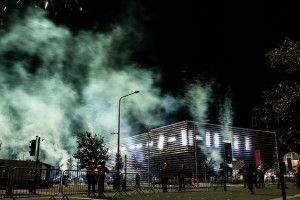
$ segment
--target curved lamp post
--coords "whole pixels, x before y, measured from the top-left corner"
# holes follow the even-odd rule
[[[118,118],[118,137],[117,152],[117,173],[119,176],[120,172],[120,105],[121,101],[123,98],[128,96],[131,95],[138,93],[140,92],[138,91],[134,91],[136,92],[133,92],[129,94],[125,95],[121,97],[120,96],[119,103]]]

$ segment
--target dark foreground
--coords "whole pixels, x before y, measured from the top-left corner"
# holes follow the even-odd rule
[[[95,199],[112,199],[135,200],[282,200],[282,190],[277,188],[277,185],[270,185],[265,188],[261,189],[254,189],[255,194],[250,194],[249,190],[245,188],[241,185],[230,185],[227,187],[227,191],[224,191],[223,187],[211,188],[199,188],[187,189],[186,192],[179,192],[171,188],[168,192],[161,192],[161,190],[153,192],[146,189],[143,190],[143,192],[131,191],[126,193],[107,192],[105,193],[106,197],[104,198],[90,198],[83,194],[62,196],[57,196],[51,198],[57,199],[73,200],[80,199],[84,200]],[[287,189],[285,190],[286,194],[286,199],[291,200],[300,200],[300,188],[297,188],[295,185],[289,184]],[[49,197],[38,197],[32,198],[28,197],[23,199],[29,200],[34,199],[52,199]]]
[[[245,188],[241,185],[234,185],[232,186],[228,186],[226,192],[222,187],[214,188],[205,188],[189,189],[185,192],[178,192],[171,189],[168,193],[158,192],[153,193],[145,191],[145,193],[139,194],[136,192],[130,192],[127,196],[124,192],[122,195],[119,193],[106,193],[106,199],[113,199],[136,200],[282,200],[282,189],[277,189],[277,185],[269,185],[268,187],[261,189],[255,189],[255,194],[251,195],[248,189]],[[300,189],[293,185],[288,185],[288,189],[285,190],[286,194],[286,199],[293,200],[300,200]],[[86,196],[71,196],[67,198],[71,199],[86,199]]]

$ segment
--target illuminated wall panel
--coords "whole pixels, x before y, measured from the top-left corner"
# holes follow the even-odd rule
[[[165,161],[170,164],[172,176],[176,177],[181,164],[186,164],[188,168],[188,176],[195,176],[197,173],[199,178],[204,176],[201,169],[204,157],[215,160],[218,166],[224,161],[225,154],[224,143],[232,143],[232,148],[233,160],[244,160],[245,163],[251,163],[255,164],[254,153],[256,149],[260,149],[262,162],[268,163],[272,166],[272,155],[274,155],[275,139],[275,134],[271,132],[233,127],[225,127],[213,124],[204,124],[192,121],[184,121],[173,124],[153,129],[149,131],[151,142],[148,149],[148,133],[144,133],[127,138],[121,141],[121,146],[126,149],[121,155],[127,154],[128,171],[136,171],[132,167],[138,162],[141,166],[139,170],[142,172],[147,172],[148,152],[149,150],[150,168],[151,176],[158,177]]]

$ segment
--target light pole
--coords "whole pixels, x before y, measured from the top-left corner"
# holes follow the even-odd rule
[[[120,96],[119,102],[118,117],[118,137],[117,152],[117,174],[119,177],[120,171],[120,105],[121,101],[123,98],[133,94],[139,93],[139,91],[135,91],[135,92],[125,95],[121,97]]]
[[[147,141],[148,145],[148,154],[147,152],[148,156],[148,174],[147,172],[148,178],[148,187],[150,190],[150,129],[149,125],[141,123],[142,122],[135,122],[141,124],[142,124],[146,126],[147,126],[147,132],[148,130],[147,134],[148,138],[148,143]]]

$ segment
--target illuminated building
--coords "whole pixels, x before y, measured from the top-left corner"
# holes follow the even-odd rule
[[[231,143],[232,151],[232,159],[234,164],[237,161],[243,161],[244,164],[250,163],[258,165],[260,163],[268,163],[271,167],[274,163],[275,147],[275,133],[271,132],[233,127],[227,127],[219,125],[205,123],[205,124],[192,121],[183,121],[177,123],[149,130],[150,171],[151,177],[159,177],[159,174],[165,162],[170,164],[171,172],[171,177],[175,177],[182,164],[186,164],[188,171],[188,177],[197,177],[201,179],[206,178],[206,174],[203,169],[203,161],[212,159],[216,164],[216,170],[219,168],[221,163],[225,163],[225,143]],[[121,141],[121,156],[127,155],[127,170],[132,172],[138,170],[142,173],[147,173],[148,143],[148,133],[141,134],[126,138]],[[230,163],[228,167],[233,167]]]

